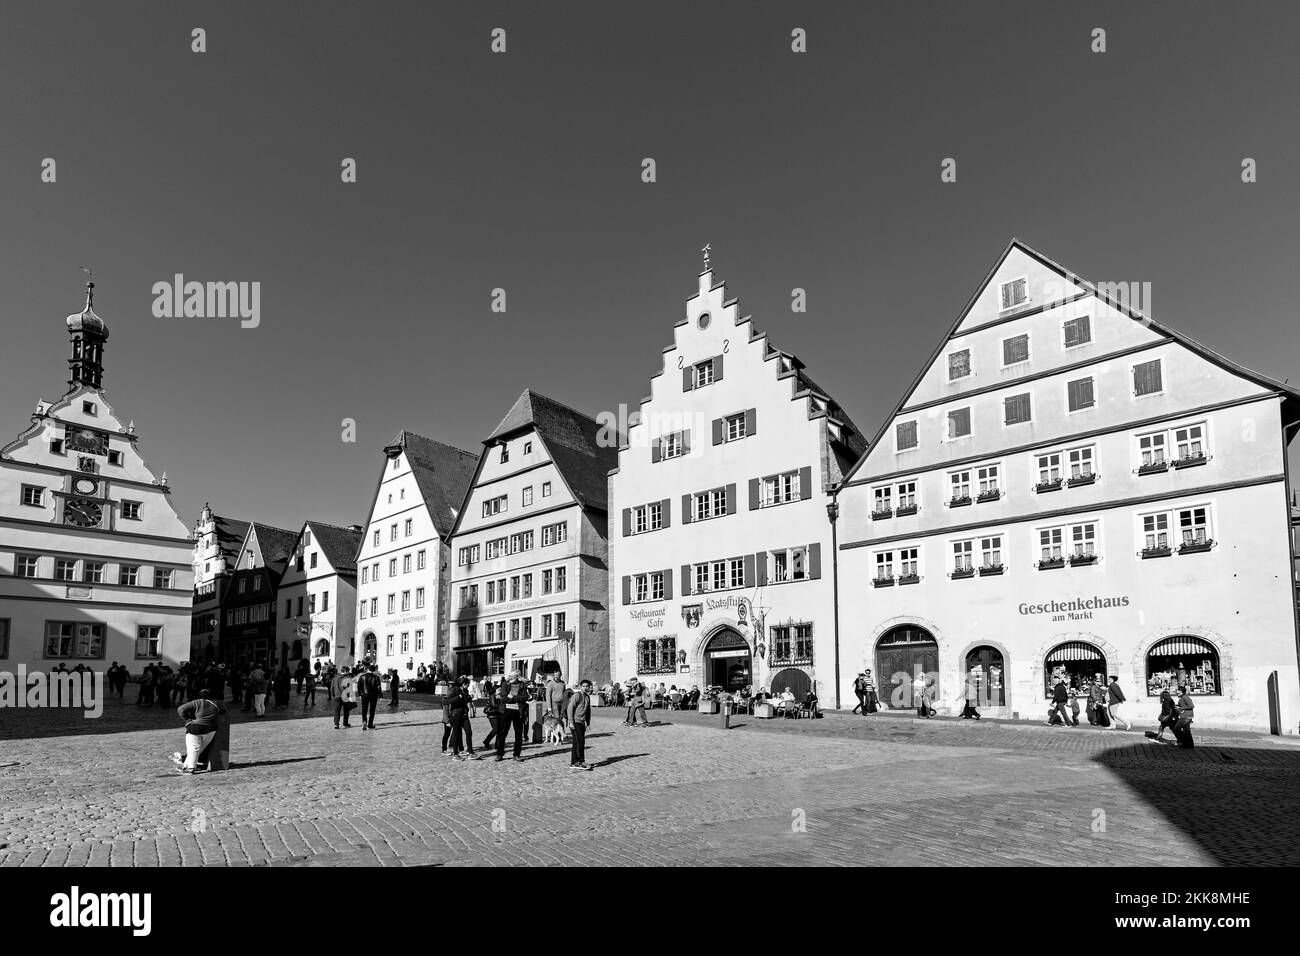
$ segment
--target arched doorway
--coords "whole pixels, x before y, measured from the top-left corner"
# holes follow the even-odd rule
[[[1107,665],[1104,653],[1094,644],[1079,639],[1058,644],[1048,651],[1044,659],[1045,693],[1046,699],[1051,699],[1056,684],[1063,681],[1068,689],[1078,692],[1082,690],[1086,680],[1098,681],[1104,688],[1107,680]]]
[[[811,679],[805,671],[799,668],[787,668],[778,672],[771,680],[770,689],[774,695],[780,695],[788,686],[797,701],[803,701],[812,688]]]
[[[373,661],[377,660],[377,637],[372,633],[368,633],[364,636],[363,645],[363,655],[365,660],[369,661]]]
[[[330,642],[326,639],[323,638],[317,641],[315,649],[315,656],[320,657],[327,657],[330,653]]]
[[[927,630],[915,625],[900,625],[887,631],[878,640],[876,650],[877,673],[882,691],[882,701],[895,708],[908,708],[914,706],[912,699],[912,682],[922,674],[934,683],[929,688],[931,700],[939,699],[939,662],[937,641]]]
[[[711,637],[705,647],[703,656],[706,679],[710,685],[718,685],[729,691],[739,690],[752,682],[752,664],[748,641],[741,635],[731,628],[722,628]]]
[[[967,696],[977,702],[976,706],[1000,707],[1005,706],[1005,668],[1003,656],[999,650],[989,645],[983,645],[974,648],[967,654],[965,664],[968,688]]]

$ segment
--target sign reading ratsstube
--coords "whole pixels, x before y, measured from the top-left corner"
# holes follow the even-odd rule
[[[1129,607],[1130,599],[1127,595],[1105,596],[1079,597],[1063,600],[1053,600],[1042,603],[1021,603],[1018,607],[1020,615],[1051,615],[1051,621],[1061,621],[1086,620],[1093,618],[1093,611]]]

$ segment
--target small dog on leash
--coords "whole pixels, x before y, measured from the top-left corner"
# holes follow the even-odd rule
[[[562,744],[565,738],[565,731],[563,723],[553,715],[547,714],[543,717],[542,726],[545,743],[551,743]]]

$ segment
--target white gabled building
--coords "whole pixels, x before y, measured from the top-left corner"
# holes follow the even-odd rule
[[[0,451],[0,665],[11,668],[21,663],[36,671],[81,663],[101,672],[115,661],[138,673],[149,662],[165,662],[175,666],[190,656],[191,546],[187,528],[172,505],[165,473],[159,477],[141,457],[135,427],[115,414],[102,391],[103,353],[109,329],[92,308],[93,284],[88,284],[85,308],[65,320],[72,343],[68,389],[56,402],[38,402],[29,427]]]
[[[452,634],[456,674],[479,677],[517,668],[527,678],[543,670],[558,669],[567,683],[586,678],[598,684],[609,680],[608,632],[607,475],[617,456],[617,431],[608,445],[601,445],[601,427],[591,418],[552,399],[526,389],[484,444],[484,451],[452,539]]]
[[[1128,717],[1154,726],[1161,690],[1183,682],[1196,698],[1196,725],[1296,732],[1300,714],[1287,449],[1300,421],[1300,393],[1238,365],[1115,298],[1014,239],[945,335],[840,493],[839,578],[843,680],[864,668],[873,670],[883,703],[911,707],[911,685],[919,672],[931,681],[939,712],[958,712],[969,683],[987,714],[1044,718],[1052,685],[1117,675],[1129,701]]]
[[[635,675],[654,684],[789,687],[800,696],[815,684],[824,705],[832,706],[836,666],[832,525],[828,518],[829,491],[865,450],[863,437],[838,405],[808,377],[800,360],[769,343],[706,267],[680,321],[638,416],[630,416],[627,438],[610,477],[610,533],[612,640],[615,678],[624,680]]]
[[[373,498],[356,561],[358,567],[355,642],[341,657],[347,664],[364,658],[376,662],[381,670],[395,668],[405,677],[412,677],[420,664],[451,663],[448,635],[448,541],[479,456],[404,430],[384,449],[385,461]]]
[[[290,671],[295,671],[299,661],[345,664],[353,646],[357,609],[357,554],[361,544],[362,529],[359,525],[345,528],[309,520],[300,531],[276,592],[279,613],[277,619],[277,644],[288,649],[287,658]]]

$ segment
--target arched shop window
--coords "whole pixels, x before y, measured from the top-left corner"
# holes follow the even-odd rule
[[[1158,696],[1164,689],[1174,693],[1179,686],[1185,686],[1191,695],[1220,695],[1222,691],[1219,653],[1209,642],[1195,636],[1179,635],[1159,640],[1148,652],[1146,662],[1147,696]]]
[[[1005,695],[1003,679],[1004,671],[1003,655],[994,647],[984,645],[972,649],[968,654],[966,660],[967,684],[966,694],[980,706],[1000,707],[1005,705]]]
[[[328,639],[320,639],[316,645],[315,652],[316,656],[328,656],[330,652],[330,645]]]
[[[1058,682],[1064,680],[1068,689],[1080,691],[1087,680],[1096,680],[1105,685],[1107,681],[1106,659],[1101,650],[1091,643],[1080,641],[1070,641],[1058,645],[1050,650],[1045,657],[1045,695],[1050,700],[1054,688]]]

